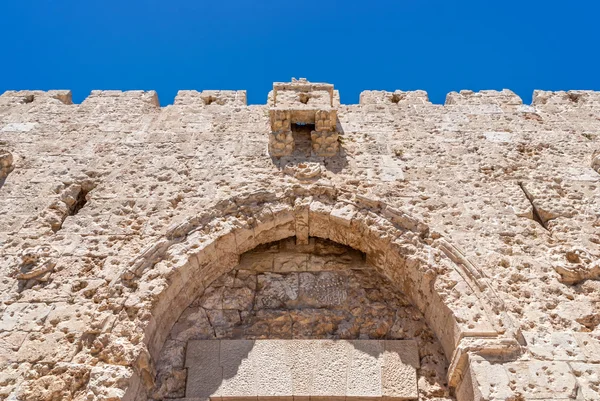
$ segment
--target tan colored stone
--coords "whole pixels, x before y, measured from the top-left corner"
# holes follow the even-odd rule
[[[378,398],[383,395],[382,380],[386,375],[382,365],[383,361],[384,345],[382,341],[362,340],[353,340],[351,344],[349,356],[350,360],[347,373],[347,382],[345,396],[352,397]]]
[[[418,349],[414,341],[383,341],[382,378],[382,395],[387,398],[406,399],[414,399],[418,398],[416,371],[419,365]]]
[[[161,107],[155,91],[94,91],[80,104],[72,104],[70,91],[8,91],[0,96],[0,372],[0,398],[16,398],[18,391],[33,391],[21,398],[49,397],[139,400],[152,395],[156,386],[176,389],[182,381],[181,352],[186,341],[198,339],[409,339],[418,341],[422,367],[418,371],[419,397],[425,400],[450,398],[445,373],[460,400],[478,397],[556,399],[593,397],[595,370],[581,370],[578,394],[571,392],[574,382],[564,366],[597,364],[600,241],[597,217],[600,195],[598,154],[600,93],[592,91],[536,91],[529,106],[510,90],[450,92],[444,105],[432,104],[424,91],[364,91],[359,104],[342,105],[332,85],[295,80],[275,85],[266,105],[246,105],[245,91],[181,91],[173,105]],[[240,255],[268,243],[296,237],[309,248],[312,236],[328,239],[366,254],[363,265],[304,250],[285,250],[308,262],[306,271],[348,276],[345,285],[324,285],[325,292],[307,286],[304,308],[296,297],[257,307],[258,270],[273,273],[274,259],[264,250],[255,262],[238,265]],[[68,386],[65,374],[50,373],[59,363],[75,363],[91,374],[83,389]],[[490,364],[479,377],[474,371],[477,354]],[[295,270],[292,256],[277,261],[282,270]],[[374,283],[356,279],[358,270],[378,278]],[[253,272],[254,285],[235,275],[242,271]],[[198,313],[205,290],[210,309]],[[168,379],[163,372],[179,372]],[[509,375],[508,390],[502,371]]]

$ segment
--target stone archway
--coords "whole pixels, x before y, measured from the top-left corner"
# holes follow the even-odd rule
[[[229,271],[239,263],[240,255],[263,244],[293,237],[301,244],[313,237],[327,239],[365,253],[369,263],[399,288],[422,314],[440,342],[450,365],[448,373],[448,384],[457,390],[463,382],[468,386],[466,363],[470,353],[485,355],[516,354],[519,349],[516,330],[506,315],[501,301],[489,286],[485,277],[454,247],[418,220],[378,200],[345,193],[329,187],[315,186],[310,188],[298,188],[283,194],[260,192],[222,202],[205,215],[195,216],[171,228],[165,236],[144,251],[121,276],[122,281],[135,283],[135,292],[129,303],[151,311],[146,325],[144,342],[146,351],[138,360],[136,376],[132,379],[127,395],[133,399],[143,399],[146,391],[153,386],[153,366],[174,323],[195,298],[216,279]]]
[[[292,372],[290,360],[278,370],[288,370],[287,381],[279,389],[278,396],[303,395],[336,390],[353,397],[382,394],[413,398],[418,394],[443,399],[448,396],[446,376],[448,366],[442,348],[421,314],[391,282],[367,263],[363,254],[348,247],[317,238],[310,238],[309,244],[297,245],[295,236],[284,240],[263,245],[242,255],[238,265],[209,285],[184,311],[172,328],[156,364],[157,378],[151,397],[157,400],[199,396],[206,399],[204,392],[238,394],[241,389],[226,386],[235,377],[245,377],[245,396],[261,394],[265,386],[249,385],[247,380],[263,368],[261,350],[254,347],[265,346],[277,354],[276,360],[285,360],[287,351],[303,350],[301,355],[312,354],[314,372],[302,366]],[[323,343],[335,347],[342,340],[347,341],[348,353],[356,356],[350,360],[342,358],[332,361],[340,372],[354,371],[349,376],[354,384],[347,389],[342,385],[322,387],[314,383],[318,377],[324,383],[344,380],[337,376],[324,381],[324,371],[316,368]],[[211,372],[220,368],[220,356],[209,350],[213,361],[207,362],[201,350],[216,343],[229,349],[238,344],[255,355],[253,372],[239,373],[239,367],[251,364],[247,353],[237,350],[237,359],[223,351],[226,365],[221,380]],[[404,376],[392,375],[403,387],[397,392],[390,381],[382,380],[383,355],[385,348],[399,350],[410,365],[402,365]],[[207,378],[203,368],[208,363],[212,364]],[[362,366],[370,366],[372,370],[366,375]],[[358,357],[364,363],[349,363]],[[292,352],[290,359],[297,358],[299,352]]]

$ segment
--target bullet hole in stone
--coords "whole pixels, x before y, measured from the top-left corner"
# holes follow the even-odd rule
[[[392,94],[391,101],[393,103],[398,104],[401,99],[401,96],[398,94]]]
[[[216,101],[217,99],[215,97],[211,96],[206,96],[208,97],[204,97],[203,100],[205,105],[210,105]]]
[[[24,104],[32,103],[34,100],[34,95],[27,95],[23,97],[22,102]]]
[[[5,182],[8,176],[14,169],[13,161],[13,157],[11,153],[7,151],[0,149],[0,190]]]
[[[575,103],[578,103],[581,97],[581,94],[572,93],[568,93],[569,100]]]
[[[307,104],[310,99],[310,95],[305,93],[300,93],[299,96],[299,101],[304,104]]]
[[[86,205],[87,201],[87,196],[89,192],[95,188],[95,184],[88,182],[81,184],[79,191],[72,195],[75,197],[74,202],[66,201],[62,201],[66,204],[67,208],[65,211],[63,208],[63,212],[59,219],[54,219],[51,224],[51,228],[54,233],[56,233],[61,230],[65,220],[70,216],[73,216],[79,213],[80,210]]]

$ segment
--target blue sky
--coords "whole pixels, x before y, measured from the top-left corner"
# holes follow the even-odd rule
[[[75,103],[81,102],[92,89],[155,89],[162,104],[170,104],[178,89],[247,89],[249,103],[264,103],[273,81],[288,81],[292,76],[333,83],[340,92],[343,103],[357,103],[360,92],[365,89],[404,90],[425,89],[434,103],[443,103],[447,91],[511,88],[529,104],[533,90],[600,89],[600,2],[589,0],[560,1],[550,0],[456,1],[448,0],[342,1],[320,0],[287,1],[283,0],[221,1],[184,0],[159,1],[153,0],[45,0],[1,0],[0,8],[0,93],[10,89],[72,89]]]

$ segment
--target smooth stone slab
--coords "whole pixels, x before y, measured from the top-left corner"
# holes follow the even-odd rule
[[[240,401],[254,399],[267,398],[271,401],[329,401],[358,400],[382,398],[398,400],[418,399],[416,370],[419,366],[417,342],[413,340],[220,340],[188,341],[185,365],[188,369],[186,398],[216,399]]]
[[[222,368],[219,364],[220,345],[220,341],[216,340],[205,340],[203,341],[189,341],[187,347],[185,365],[188,369],[188,375],[186,385],[186,397],[192,397],[207,398],[216,393],[223,380]]]

